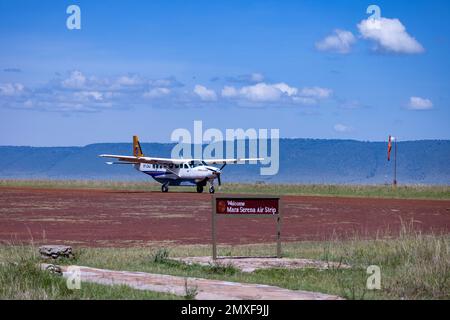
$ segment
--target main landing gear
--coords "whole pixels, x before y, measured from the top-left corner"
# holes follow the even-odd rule
[[[197,192],[199,193],[203,193],[204,187],[201,185],[197,185]],[[212,184],[209,188],[209,192],[210,194],[214,194],[215,193],[215,189],[213,185]]]
[[[161,190],[163,193],[167,193],[169,190],[169,189],[167,184],[163,184],[161,188]]]

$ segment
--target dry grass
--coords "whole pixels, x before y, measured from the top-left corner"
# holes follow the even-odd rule
[[[61,261],[62,264],[75,264],[117,270],[139,271],[232,281],[273,285],[290,289],[314,291],[338,295],[348,299],[450,299],[450,239],[449,235],[424,234],[414,229],[412,224],[404,224],[397,237],[392,237],[392,233],[381,233],[375,240],[368,240],[356,235],[350,240],[331,239],[325,242],[300,242],[283,244],[284,257],[317,259],[327,261],[341,262],[351,266],[351,269],[331,268],[327,270],[305,269],[301,270],[279,269],[258,270],[252,274],[215,266],[186,265],[170,259],[170,257],[206,256],[211,254],[211,247],[207,245],[174,246],[166,244],[147,247],[121,248],[75,248],[75,261]],[[62,299],[95,298],[143,298],[127,287],[116,290],[94,287],[77,294],[67,290],[62,280],[36,269],[36,264],[39,260],[37,249],[32,246],[9,246],[0,246],[0,259],[3,263],[0,267],[0,298],[27,299]],[[219,249],[220,255],[237,256],[261,256],[273,254],[275,248],[274,244],[257,244],[253,245],[232,246],[222,245]],[[367,275],[366,270],[369,265],[378,265],[381,270],[381,290],[369,291],[366,286]]]
[[[227,183],[222,186],[219,192],[224,193],[269,194],[282,195],[306,195],[329,196],[364,197],[389,198],[412,199],[450,199],[450,186],[412,185],[401,185],[395,188],[389,185],[343,185],[311,184],[306,185],[296,184],[249,184]],[[161,185],[153,182],[108,181],[88,180],[17,180],[0,180],[0,187],[19,187],[42,188],[81,189],[105,189],[118,190],[141,191],[160,191]],[[173,187],[170,192],[196,192],[192,187]]]
[[[283,253],[285,257],[300,258],[309,258],[327,261],[341,262],[350,265],[351,269],[345,269],[332,267],[327,270],[305,269],[301,270],[279,269],[258,270],[252,273],[243,273],[238,270],[231,270],[214,266],[187,265],[170,259],[170,257],[203,256],[211,255],[211,246],[205,245],[173,246],[166,244],[159,246],[124,248],[78,248],[76,252],[78,257],[75,263],[94,267],[118,270],[126,270],[177,275],[187,277],[195,277],[280,286],[289,289],[314,291],[338,295],[350,299],[450,299],[450,238],[446,235],[423,234],[417,231],[409,224],[404,224],[400,233],[394,238],[381,234],[377,239],[368,240],[356,235],[350,240],[331,239],[326,242],[300,242],[283,244]],[[261,256],[273,254],[275,248],[274,244],[257,244],[253,245],[234,246],[222,245],[219,249],[220,255],[239,256]],[[381,290],[369,291],[366,286],[367,275],[366,270],[369,265],[378,265],[381,270]]]

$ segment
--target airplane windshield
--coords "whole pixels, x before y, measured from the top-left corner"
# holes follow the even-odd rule
[[[190,165],[192,168],[203,165],[200,161],[192,161],[191,160]]]

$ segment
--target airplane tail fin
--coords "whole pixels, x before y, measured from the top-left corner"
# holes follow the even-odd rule
[[[138,137],[139,136],[133,136],[133,155],[136,157],[140,157],[144,156]]]

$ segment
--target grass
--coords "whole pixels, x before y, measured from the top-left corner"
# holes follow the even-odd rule
[[[206,266],[195,265],[189,266],[172,260],[168,257],[161,261],[156,262],[150,258],[145,249],[83,249],[79,259],[81,263],[100,267],[151,272],[193,277],[200,277],[233,281],[274,285],[290,289],[307,290],[339,295],[349,299],[450,299],[450,237],[442,235],[426,235],[414,230],[408,225],[404,225],[397,238],[380,237],[374,240],[363,240],[356,236],[351,240],[341,241],[336,239],[325,242],[311,242],[289,243],[284,246],[285,257],[309,258],[340,262],[350,265],[352,269],[333,268],[326,270],[307,269],[303,270],[273,269],[260,270],[252,273],[243,273],[229,266],[214,265]],[[222,246],[221,251],[234,256],[250,255],[257,256],[273,252],[273,245],[253,245],[249,246]],[[210,246],[181,246],[170,248],[170,256],[199,256],[210,255]],[[382,290],[369,291],[366,287],[367,276],[366,270],[369,265],[378,265],[381,269]]]
[[[10,247],[6,250],[2,250],[0,257],[0,299],[28,300],[67,299],[93,299],[97,300],[104,299],[180,299],[173,295],[147,291],[136,290],[124,285],[109,286],[90,283],[82,283],[80,290],[72,290],[68,289],[65,279],[61,276],[39,269],[40,258],[36,255],[37,249],[32,246],[25,247],[21,246]]]
[[[450,186],[408,185],[400,185],[395,188],[389,185],[320,185],[310,184],[306,185],[288,184],[243,184],[227,183],[222,186],[220,192],[223,193],[258,194],[291,195],[341,196],[344,197],[364,197],[387,198],[412,199],[450,199]],[[78,189],[103,189],[118,190],[141,191],[160,191],[160,185],[155,183],[140,182],[103,181],[83,180],[0,180],[0,187],[16,187]],[[196,190],[189,187],[173,187],[170,192],[193,192]]]
[[[350,265],[351,269],[331,268],[326,270],[308,269],[299,270],[279,269],[271,269],[259,270],[252,273],[243,273],[231,266],[215,264],[207,266],[187,265],[169,258],[171,257],[198,256],[211,255],[211,248],[206,245],[175,246],[162,248],[154,247],[128,248],[80,248],[75,251],[76,259],[69,263],[108,269],[150,272],[188,277],[196,277],[250,283],[273,285],[289,289],[313,291],[337,295],[349,299],[450,299],[450,238],[445,235],[425,235],[405,225],[396,238],[380,237],[374,240],[366,240],[356,237],[350,240],[332,239],[326,242],[309,242],[287,243],[283,246],[284,257],[309,258],[340,262]],[[111,296],[115,298],[148,298],[142,296],[125,294],[124,288],[117,289],[118,293],[101,288],[91,290],[87,285],[82,292],[67,292],[56,278],[51,278],[55,283],[49,281],[49,275],[41,275],[37,284],[29,283],[24,280],[19,281],[5,280],[5,272],[2,271],[0,298],[12,296],[5,291],[7,286],[13,286],[14,297],[63,298],[101,298]],[[266,255],[274,251],[274,244],[260,244],[237,246],[220,246],[220,254],[236,256],[257,256]],[[365,287],[368,276],[366,269],[371,265],[378,265],[381,270],[381,290],[369,290]],[[0,257],[13,257],[16,247],[0,247]],[[186,298],[196,295],[196,288],[186,287]],[[29,266],[24,271],[15,271],[16,277],[30,273]],[[18,283],[25,288],[17,290]],[[33,292],[21,295],[16,292]],[[36,277],[28,275],[24,279]]]

